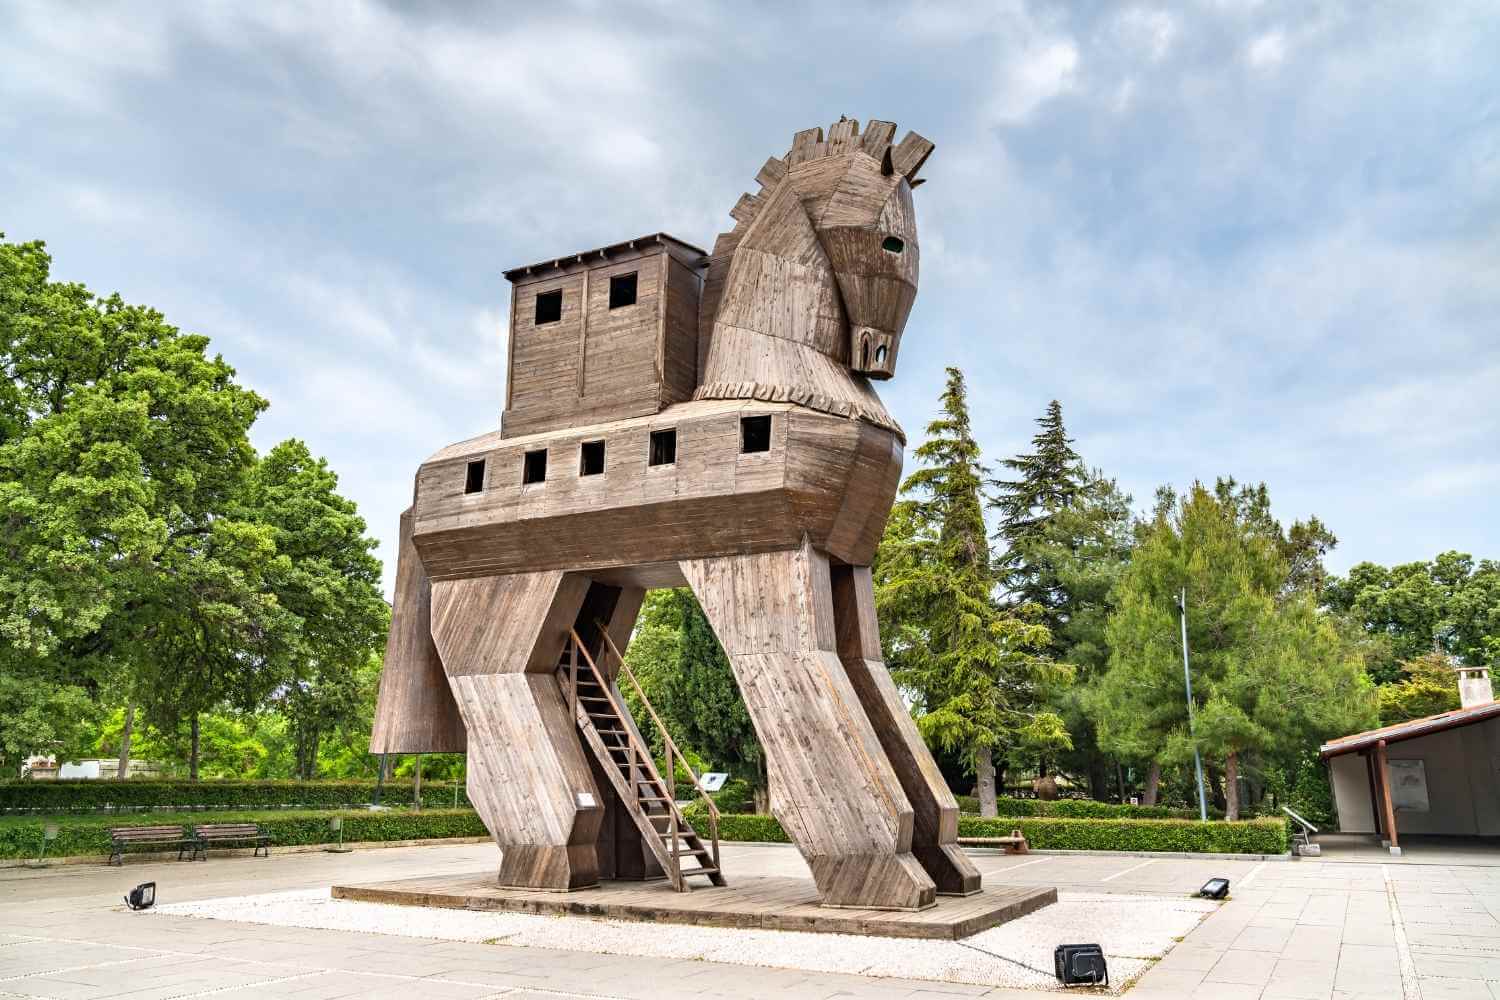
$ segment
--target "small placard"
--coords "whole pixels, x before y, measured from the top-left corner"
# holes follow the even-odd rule
[[[596,806],[596,800],[592,793],[579,791],[575,796],[577,805],[581,808],[592,808]]]
[[[728,773],[720,772],[707,772],[700,776],[699,785],[705,792],[716,792],[722,789],[729,777]]]

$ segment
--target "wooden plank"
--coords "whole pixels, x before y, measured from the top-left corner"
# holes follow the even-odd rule
[[[431,585],[413,543],[413,512],[409,508],[400,519],[395,599],[402,612],[393,616],[381,675],[377,709],[370,742],[370,753],[464,752],[467,744],[465,727],[446,677],[441,659],[431,636]]]
[[[795,550],[683,562],[682,568],[725,650],[766,755],[772,811],[805,856],[826,903],[884,908],[917,908],[932,905],[936,887],[911,854],[912,809],[836,653],[828,558],[806,543]]]
[[[820,906],[817,887],[810,880],[785,877],[744,878],[727,887],[704,887],[687,894],[673,892],[666,883],[605,882],[584,892],[569,894],[499,888],[487,874],[438,876],[332,887],[333,898],[416,906],[561,916],[576,916],[672,924],[934,940],[959,940],[1036,911],[1056,901],[1056,889],[1033,887],[987,887],[983,892],[964,898],[944,897],[931,907],[911,912]]]
[[[919,732],[883,661],[875,609],[872,577],[869,566],[845,566],[833,567],[831,580],[839,656],[853,687],[913,809],[912,852],[942,894],[966,896],[980,891],[981,875],[957,845],[958,804]]]
[[[934,143],[915,132],[909,132],[892,151],[892,163],[897,173],[905,177],[910,181],[916,179],[916,175],[934,150]]]
[[[1385,829],[1385,837],[1391,848],[1399,849],[1399,836],[1396,815],[1393,805],[1391,793],[1386,740],[1381,740],[1376,743],[1375,757],[1376,761],[1376,772],[1378,776],[1381,796],[1380,803]]]

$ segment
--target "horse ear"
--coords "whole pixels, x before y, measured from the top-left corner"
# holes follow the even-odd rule
[[[881,169],[882,174],[886,176],[891,176],[894,172],[894,168],[891,147],[887,146],[882,156]]]

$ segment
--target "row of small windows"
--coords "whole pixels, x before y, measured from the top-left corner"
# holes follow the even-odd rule
[[[755,415],[741,418],[741,453],[768,452],[771,446],[771,415]],[[675,427],[651,432],[648,453],[648,465],[655,467],[676,464],[676,434]],[[581,443],[579,476],[591,476],[603,474],[605,470],[605,441],[599,440]],[[521,484],[526,485],[544,482],[547,474],[547,448],[524,452]],[[469,495],[482,492],[485,485],[486,459],[467,462],[464,493]]]
[[[612,310],[637,304],[637,272],[627,273],[610,277],[608,308]],[[538,293],[535,302],[534,325],[542,325],[560,321],[562,313],[562,289]]]

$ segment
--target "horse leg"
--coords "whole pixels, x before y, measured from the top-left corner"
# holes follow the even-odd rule
[[[371,753],[465,752],[465,728],[430,633],[431,586],[412,538],[412,509],[401,514],[397,570],[391,626],[379,683],[377,706],[370,743]]]
[[[596,844],[603,816],[602,799],[554,673],[589,586],[586,578],[553,571],[432,583],[431,631],[468,733],[468,794],[502,852],[499,885],[568,891],[598,883]]]
[[[914,810],[912,852],[936,884],[939,895],[968,895],[981,891],[981,874],[957,844],[958,805],[898,692],[882,659],[871,572],[869,566],[833,566],[831,578],[839,657]]]
[[[680,565],[726,651],[767,759],[772,811],[807,860],[825,905],[906,909],[924,907],[935,901],[935,885],[911,852],[913,811],[837,653],[828,557],[805,542],[798,550],[684,561]]]

